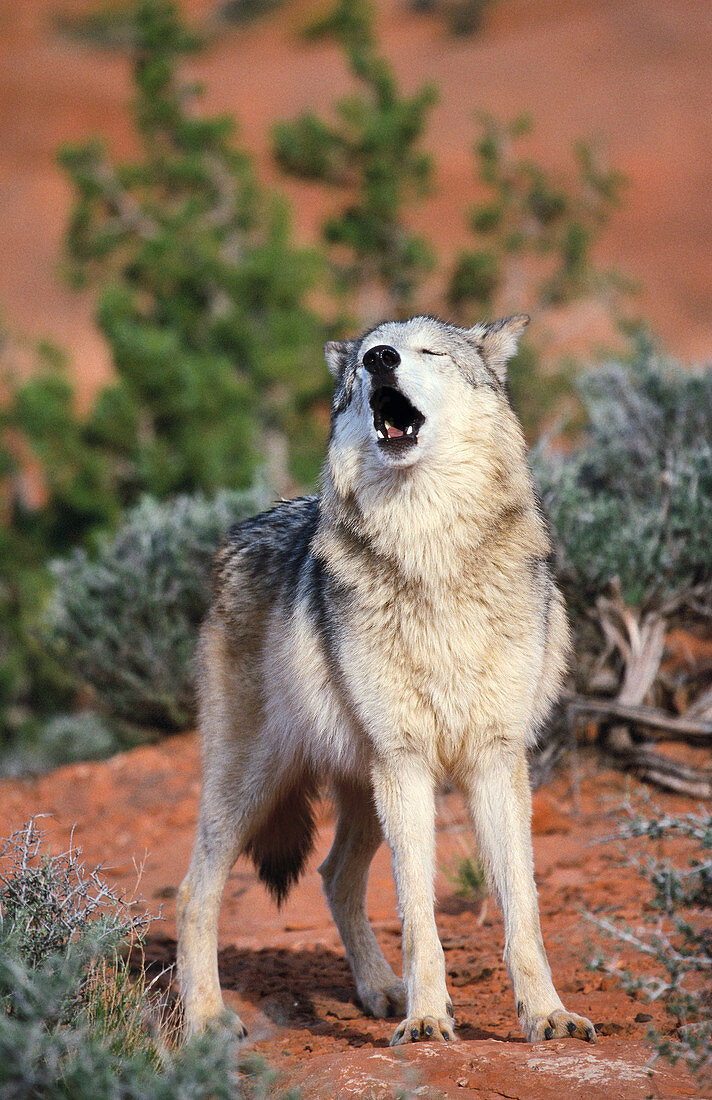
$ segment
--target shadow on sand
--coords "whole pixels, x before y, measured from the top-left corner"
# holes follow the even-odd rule
[[[229,946],[219,952],[219,972],[223,990],[237,993],[242,1000],[251,1004],[278,1026],[308,1031],[321,1037],[344,1041],[351,1046],[387,1047],[392,1027],[398,1021],[376,1021],[361,1013],[347,960],[343,956],[328,948],[300,949],[266,947],[259,950],[244,950]],[[142,962],[148,976],[156,979],[158,984],[176,996],[175,976],[176,940],[155,933],[146,939]],[[460,1021],[457,1033],[459,1039],[513,1041],[505,1035]]]

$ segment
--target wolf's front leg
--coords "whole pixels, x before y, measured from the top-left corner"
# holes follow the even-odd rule
[[[481,854],[488,868],[502,906],[505,926],[505,962],[513,984],[518,1017],[528,1040],[533,1041],[571,1036],[596,1042],[595,1028],[588,1020],[566,1010],[554,988],[541,934],[536,888],[534,880],[531,835],[531,797],[526,756],[523,748],[516,748],[501,741],[482,749],[467,781],[470,806]]]
[[[406,993],[406,1018],[395,1031],[391,1044],[396,1045],[424,1039],[451,1040],[455,1039],[452,1005],[447,992],[444,957],[434,918],[434,894],[435,814],[433,778],[423,764],[409,760],[379,761],[373,768],[374,798],[383,831],[392,853],[394,873],[402,924],[403,970]]]

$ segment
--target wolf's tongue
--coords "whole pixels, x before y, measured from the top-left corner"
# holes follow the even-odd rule
[[[404,434],[404,432],[397,428],[391,425],[387,425],[387,432],[388,438],[393,438],[402,437]]]

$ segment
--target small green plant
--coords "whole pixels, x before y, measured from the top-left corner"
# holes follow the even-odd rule
[[[448,876],[455,887],[457,896],[466,900],[475,901],[482,900],[488,893],[487,877],[483,864],[477,856],[461,856],[457,861],[454,868]]]
[[[419,281],[434,261],[428,242],[410,232],[404,218],[404,207],[410,198],[424,195],[430,185],[431,159],[417,147],[429,112],[435,101],[435,89],[427,84],[409,98],[400,95],[391,66],[377,51],[370,8],[364,0],[339,0],[335,7],[308,28],[310,38],[334,36],[345,51],[350,69],[359,83],[360,91],[336,104],[337,123],[326,122],[312,114],[305,114],[293,121],[280,123],[274,128],[274,152],[277,162],[286,172],[346,190],[347,204],[324,224],[322,236],[330,252],[341,288],[358,290],[357,314],[362,322],[386,315],[402,316],[408,309]]]
[[[623,967],[618,960],[610,961],[599,951],[592,965],[616,976],[628,993],[663,1003],[674,1027],[669,1034],[652,1025],[647,1037],[659,1055],[674,1063],[682,1060],[703,1085],[712,1083],[712,934],[709,927],[712,908],[712,815],[688,814],[677,818],[658,811],[651,817],[633,813],[631,809],[616,835],[619,840],[644,842],[643,855],[632,860],[648,886],[648,905],[658,915],[635,929],[601,915],[587,914],[592,922],[635,954],[635,965]],[[674,842],[675,858],[669,854],[670,842]],[[653,844],[656,854],[649,854]]]
[[[199,624],[209,604],[211,562],[216,549],[231,525],[258,511],[266,499],[259,494],[223,493],[211,501],[203,497],[180,497],[163,505],[147,498],[128,513],[116,535],[102,539],[92,559],[80,548],[69,558],[52,565],[56,586],[43,635],[44,644],[79,685],[89,686],[104,714],[135,727],[175,730],[187,727],[194,720],[195,708],[192,665]]]

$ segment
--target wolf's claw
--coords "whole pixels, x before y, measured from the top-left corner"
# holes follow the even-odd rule
[[[385,1018],[403,1015],[406,1009],[406,997],[403,982],[394,976],[394,980],[382,988],[376,988],[359,991],[359,1000],[366,1014],[379,1018]]]
[[[526,1026],[526,1034],[528,1041],[533,1042],[558,1038],[573,1037],[582,1039],[589,1042],[596,1042],[597,1038],[594,1026],[585,1018],[563,1010],[557,1010],[546,1016],[540,1016],[529,1019]]]
[[[248,1037],[248,1030],[238,1015],[230,1009],[224,1008],[218,1015],[208,1017],[200,1021],[194,1021],[186,1029],[186,1037],[203,1031],[226,1032],[232,1037],[240,1041]]]
[[[391,1041],[391,1046],[402,1045],[411,1042],[416,1042],[422,1039],[430,1041],[455,1041],[455,1036],[452,1021],[446,1017],[425,1016],[408,1018],[402,1022],[396,1030]]]

